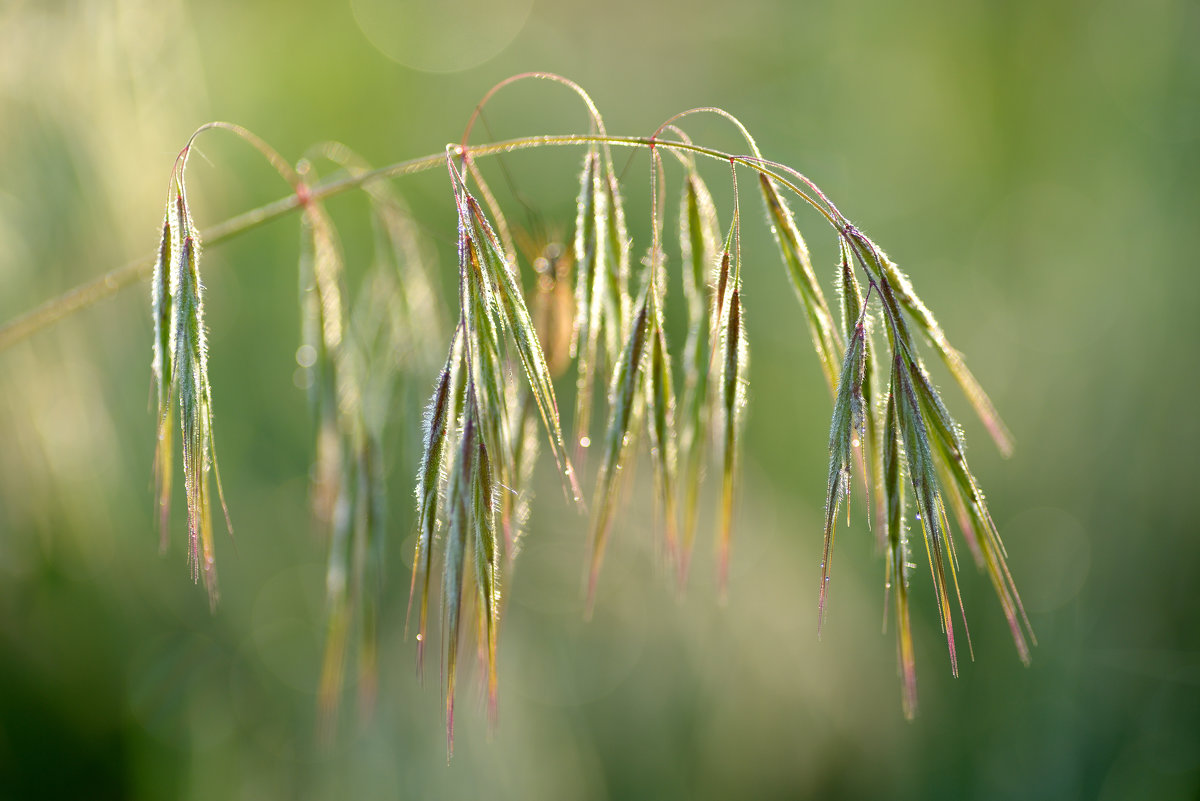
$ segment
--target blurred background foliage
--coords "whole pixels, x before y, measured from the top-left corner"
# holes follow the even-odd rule
[[[317,140],[341,139],[378,164],[442,150],[490,84],[530,68],[564,73],[591,90],[614,133],[650,133],[669,113],[718,104],[744,119],[767,155],[803,170],[907,270],[1009,422],[1018,445],[1011,461],[998,457],[963,403],[955,403],[1040,642],[1030,668],[1020,666],[987,579],[968,568],[963,589],[977,658],[951,679],[924,568],[914,575],[920,704],[916,722],[903,721],[892,636],[881,636],[883,568],[856,497],[855,525],[840,535],[830,617],[821,643],[814,635],[830,401],[766,230],[747,233],[745,308],[753,356],[745,476],[727,605],[715,597],[710,539],[700,541],[688,598],[680,604],[654,558],[648,496],[634,497],[610,547],[594,621],[583,623],[580,587],[586,533],[546,480],[503,620],[500,725],[489,739],[484,716],[466,691],[454,762],[446,767],[436,663],[418,686],[412,641],[404,642],[416,421],[435,375],[413,375],[398,397],[391,439],[392,527],[382,626],[380,702],[370,718],[347,706],[334,744],[317,744],[314,696],[322,641],[323,545],[308,521],[309,420],[295,372],[297,218],[288,218],[205,254],[218,446],[237,537],[217,541],[223,600],[215,615],[187,573],[179,508],[167,557],[158,556],[151,497],[150,324],[145,288],[130,289],[0,355],[0,796],[111,798],[1010,798],[1193,799],[1200,793],[1200,541],[1197,537],[1197,316],[1166,301],[1198,297],[1200,151],[1200,6],[1188,0],[1017,0],[663,2],[298,0],[294,3],[160,0],[6,0],[0,4],[0,320],[155,247],[170,164],[192,129],[211,118],[240,122],[295,159]],[[242,144],[213,134],[192,162],[192,199],[202,227],[282,195],[287,188]],[[583,113],[564,91],[547,85],[513,89],[487,117],[496,136],[583,130]],[[545,204],[547,223],[570,231],[577,154],[515,154],[506,163],[520,188]],[[453,276],[453,211],[444,173],[400,182],[447,280]],[[331,203],[351,266],[369,258],[365,200],[349,195]],[[644,154],[626,176],[637,254],[646,246]],[[800,219],[830,276],[834,242],[813,214]],[[692,133],[712,146],[741,149],[724,128],[702,123]]]

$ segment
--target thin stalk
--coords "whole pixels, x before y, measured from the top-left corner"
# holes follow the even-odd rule
[[[837,230],[840,223],[826,206],[798,186],[778,169],[753,156],[740,156],[686,142],[640,137],[584,134],[523,137],[470,147],[469,152],[472,159],[532,148],[600,144],[622,147],[662,148],[691,153],[726,162],[745,166],[773,179],[816,210]],[[319,201],[360,187],[373,181],[420,173],[445,164],[445,151],[399,162],[370,171],[325,181],[313,187],[306,197],[293,194],[231,218],[201,231],[201,239],[209,246],[228,240],[282,217],[311,201]],[[50,299],[0,326],[0,352],[47,327],[112,295],[122,289],[149,278],[154,264],[154,254],[148,254]],[[463,151],[462,145],[451,145],[452,155],[461,156]]]

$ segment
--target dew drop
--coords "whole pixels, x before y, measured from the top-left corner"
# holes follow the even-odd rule
[[[858,438],[854,438],[851,443],[854,448],[858,448],[860,446],[860,442]]]
[[[591,443],[590,437],[585,435],[580,437],[579,442],[580,447],[584,448],[588,448]]]
[[[313,366],[315,363],[317,355],[315,348],[308,344],[304,344],[298,347],[295,357],[296,361],[300,366],[305,368]]]
[[[422,641],[423,639],[423,634],[419,633],[415,636],[417,641]]]

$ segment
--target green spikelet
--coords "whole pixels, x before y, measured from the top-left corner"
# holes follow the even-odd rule
[[[697,173],[690,171],[685,182],[680,211],[680,247],[684,268],[684,286],[688,315],[688,331],[683,360],[685,374],[683,399],[681,407],[680,451],[682,455],[682,522],[680,536],[678,572],[681,587],[685,585],[698,516],[700,489],[707,450],[710,419],[709,379],[712,356],[714,325],[709,322],[710,310],[716,303],[710,277],[717,257],[716,213],[711,196]]]
[[[200,242],[191,219],[182,175],[186,162],[186,149],[171,182],[171,192],[153,283],[152,298],[156,335],[153,367],[160,401],[157,414],[158,448],[154,465],[159,495],[160,524],[165,526],[171,485],[171,436],[168,421],[173,404],[179,402],[181,444],[188,527],[188,559],[195,582],[203,576],[211,604],[215,606],[218,596],[211,516],[209,472],[214,475],[222,508],[226,507],[216,463],[212,424],[212,396],[208,373],[208,350],[204,319],[203,290],[199,269]],[[226,509],[226,523],[232,533]]]
[[[839,358],[843,348],[822,290],[816,279],[807,246],[796,225],[793,214],[772,180],[765,175],[760,175],[760,184],[771,227],[798,298],[805,313],[821,367],[831,392],[836,392]]]
[[[172,437],[173,427],[170,418],[170,404],[174,378],[173,374],[174,354],[172,347],[173,317],[171,287],[172,279],[173,253],[178,247],[176,228],[172,224],[172,208],[169,202],[164,217],[162,236],[158,255],[152,277],[152,312],[154,335],[152,369],[156,386],[157,404],[156,426],[157,432],[154,462],[154,471],[160,540],[160,550],[165,551],[167,545],[173,461]]]

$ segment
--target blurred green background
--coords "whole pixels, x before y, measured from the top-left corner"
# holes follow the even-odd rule
[[[380,703],[369,720],[347,705],[335,743],[317,744],[314,694],[322,642],[323,547],[306,518],[310,431],[304,394],[295,388],[297,221],[289,218],[205,253],[217,434],[237,540],[217,539],[223,598],[215,615],[187,576],[179,511],[169,552],[160,558],[151,513],[150,321],[144,286],[128,290],[0,355],[0,796],[118,798],[914,798],[1192,799],[1200,797],[1200,545],[1197,522],[1197,315],[1166,301],[1198,297],[1200,139],[1200,5],[1184,0],[833,2],[556,2],[525,0],[236,2],[11,0],[0,1],[0,321],[156,246],[169,165],[193,128],[213,118],[243,123],[293,159],[318,140],[341,139],[378,164],[442,150],[489,85],[520,70],[559,71],[590,89],[614,133],[646,134],[679,109],[718,104],[744,119],[766,154],[805,171],[908,271],[1014,430],[1016,455],[1001,460],[945,375],[937,374],[962,422],[1039,640],[1030,668],[1021,667],[986,577],[967,567],[963,583],[976,660],[951,679],[924,568],[914,573],[920,714],[903,720],[892,635],[881,635],[883,567],[859,510],[839,539],[831,613],[820,642],[815,627],[829,403],[798,310],[763,227],[748,235],[745,303],[752,359],[745,476],[728,602],[716,598],[709,538],[700,541],[689,596],[679,603],[653,554],[649,498],[636,496],[614,535],[594,621],[582,622],[580,589],[586,529],[545,481],[503,625],[499,726],[492,735],[467,682],[453,763],[447,768],[435,658],[421,688],[404,630],[415,420],[434,374],[414,376],[399,397],[390,468],[393,519],[382,631]],[[281,196],[287,188],[241,144],[217,132],[204,141],[189,176],[202,226]],[[496,136],[582,130],[584,115],[565,92],[548,85],[513,89],[488,117]],[[521,190],[544,199],[549,220],[571,229],[577,153],[513,155],[506,163]],[[452,275],[453,212],[443,172],[400,181],[446,278]],[[361,197],[331,203],[351,264],[368,256]],[[646,158],[636,158],[626,178],[637,254],[646,246]],[[814,214],[800,217],[828,276],[835,244]],[[718,147],[740,148],[724,127],[704,122],[693,135]]]

